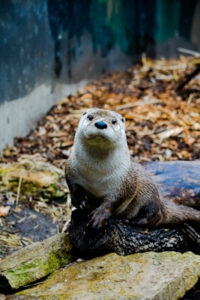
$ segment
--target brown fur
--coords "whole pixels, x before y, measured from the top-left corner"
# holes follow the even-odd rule
[[[124,121],[120,114],[110,111],[95,108],[88,110],[81,119],[79,125],[75,138],[74,146],[66,167],[66,179],[71,192],[72,204],[77,207],[81,207],[84,205],[93,209],[91,216],[91,222],[92,226],[98,228],[107,222],[108,218],[112,216],[129,219],[134,223],[141,225],[156,226],[162,224],[169,224],[190,221],[200,222],[200,211],[194,209],[183,205],[177,205],[160,197],[156,186],[153,182],[151,176],[145,171],[143,167],[132,160],[128,149],[125,133]],[[105,123],[108,128],[102,129],[98,129],[95,124],[100,121]]]

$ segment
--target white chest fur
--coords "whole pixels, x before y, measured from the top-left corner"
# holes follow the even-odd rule
[[[73,177],[74,177],[76,183],[82,186],[92,194],[97,197],[102,197],[109,193],[113,188],[120,189],[120,184],[127,171],[129,162],[129,154],[127,151],[122,152],[116,151],[112,152],[108,157],[102,158],[88,156],[87,152],[81,151],[81,153],[73,153],[72,158],[72,162],[73,170],[76,170]],[[125,154],[128,157],[124,158]]]

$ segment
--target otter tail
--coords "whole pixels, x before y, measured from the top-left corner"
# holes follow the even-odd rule
[[[164,200],[163,203],[162,211],[163,213],[163,218],[161,221],[162,224],[174,224],[187,221],[191,221],[197,223],[199,222],[200,224],[200,211],[197,210],[193,208],[183,205],[179,205],[174,203],[170,201]]]

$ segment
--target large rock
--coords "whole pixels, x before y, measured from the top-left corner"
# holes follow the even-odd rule
[[[142,300],[149,299],[171,300],[180,299],[197,281],[200,274],[200,257],[190,252],[182,254],[174,252],[165,252],[161,253],[149,252],[150,253],[135,254],[124,257],[119,256],[116,254],[109,254],[103,257],[97,258],[83,262],[74,264],[61,270],[55,272],[43,283],[30,289],[22,291],[14,295],[6,299],[77,299],[85,300],[92,299],[133,299]]]
[[[0,164],[0,192],[8,191],[12,191],[16,193],[20,193],[20,197],[31,195],[39,195],[43,193],[47,199],[48,198],[63,197],[68,189],[64,177],[64,172],[60,169],[49,163],[39,155],[25,155],[20,158],[18,162],[9,163],[5,164]]]
[[[154,162],[145,164],[145,168],[152,173],[154,180],[158,187],[160,193],[164,198],[169,199],[181,204],[188,205],[196,207],[200,207],[200,160],[193,161],[176,161]]]
[[[16,289],[20,287],[24,286],[41,278],[47,275],[56,269],[64,266],[72,260],[71,249],[71,244],[70,246],[68,235],[64,233],[60,233],[41,242],[37,242],[30,245],[6,257],[0,264],[0,290]]]

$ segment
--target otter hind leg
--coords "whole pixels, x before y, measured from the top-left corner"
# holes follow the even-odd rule
[[[135,225],[141,226],[145,225],[152,226],[156,225],[159,221],[161,217],[161,212],[160,207],[156,204],[158,203],[150,202],[142,207],[135,218],[133,219],[131,223]]]

